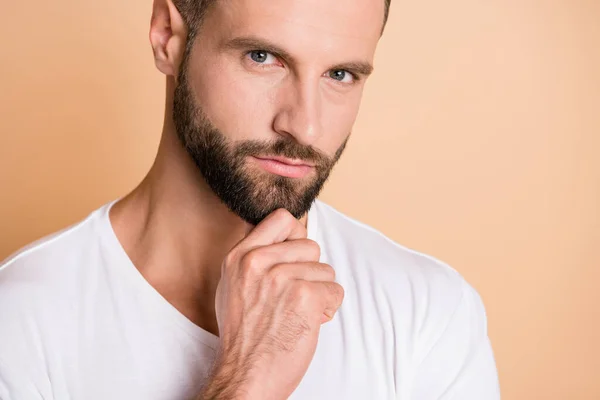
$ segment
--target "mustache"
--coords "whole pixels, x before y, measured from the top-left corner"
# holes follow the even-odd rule
[[[295,159],[299,159],[313,164],[318,167],[325,168],[333,164],[335,160],[316,149],[311,146],[305,146],[293,141],[283,139],[279,139],[274,141],[247,140],[235,146],[234,156],[240,159],[249,156],[280,156]]]

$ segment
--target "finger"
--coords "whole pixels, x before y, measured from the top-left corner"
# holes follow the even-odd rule
[[[253,229],[251,229],[245,239],[240,242],[240,246],[246,251],[250,250],[257,247],[269,245],[282,242],[286,240],[302,239],[307,237],[307,231],[303,224],[285,209],[281,208],[272,212]]]
[[[315,288],[315,290],[320,294],[319,298],[321,299],[320,308],[321,312],[331,320],[342,303],[344,296],[344,290],[342,286],[335,282],[323,281],[319,281],[317,282],[306,282]]]
[[[269,271],[268,273],[273,280],[286,279],[290,280],[294,279],[317,282],[324,281],[328,281],[333,282],[335,279],[335,270],[328,264],[314,262],[304,263],[301,262],[288,264],[284,263],[274,265]]]
[[[321,313],[321,319],[320,323],[323,324],[332,320],[333,317],[329,317],[329,316],[323,313],[322,315]]]
[[[321,254],[320,246],[314,241],[309,239],[296,239],[270,245],[259,247],[247,252],[246,255],[251,256],[257,264],[261,265],[266,269],[276,264],[280,264],[302,262],[318,262]]]

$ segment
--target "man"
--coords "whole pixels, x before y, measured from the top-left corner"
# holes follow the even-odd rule
[[[455,270],[432,258],[399,246],[379,233],[315,199],[348,140],[379,38],[388,15],[389,0],[211,0],[154,0],[150,35],[156,66],[168,78],[165,122],[157,159],[143,182],[126,196],[95,211],[80,223],[32,244],[5,260],[0,268],[0,399],[443,399],[476,400],[499,399],[497,373],[487,333],[485,311],[479,295]]]

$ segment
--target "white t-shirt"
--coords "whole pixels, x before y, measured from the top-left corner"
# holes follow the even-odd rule
[[[162,297],[143,277],[131,262],[112,229],[108,212],[114,201],[95,211],[79,223],[27,246],[0,264],[0,400],[54,399],[91,400],[159,400],[193,399],[202,385],[219,344],[219,338],[195,325]],[[313,360],[290,400],[341,399],[345,400],[386,399],[421,400],[447,399],[466,400],[495,400],[500,398],[496,366],[488,336],[485,310],[479,295],[455,270],[435,259],[398,245],[379,232],[344,215],[318,199],[308,213],[308,237],[318,242],[322,250],[321,260],[336,269],[336,280],[345,290],[345,299],[332,321],[321,326],[318,344]]]

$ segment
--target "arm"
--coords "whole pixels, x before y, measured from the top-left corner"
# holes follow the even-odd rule
[[[247,371],[242,371],[236,372],[231,364],[225,361],[221,361],[225,355],[221,351],[213,364],[208,378],[196,400],[231,400],[252,399],[248,393],[247,380],[243,377],[247,376]]]

